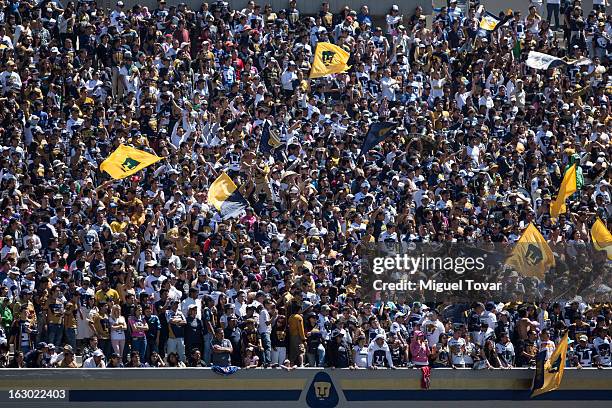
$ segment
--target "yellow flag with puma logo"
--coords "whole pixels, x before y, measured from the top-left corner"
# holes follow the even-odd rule
[[[107,172],[113,179],[121,179],[129,176],[163,159],[164,158],[132,147],[121,144],[108,158],[101,163],[100,170]]]
[[[317,78],[333,74],[343,72],[351,68],[347,65],[350,55],[347,51],[333,44],[325,42],[319,42],[316,47],[314,59],[310,73],[310,78]]]
[[[506,261],[506,264],[511,265],[523,276],[534,276],[543,280],[546,271],[555,266],[555,260],[553,252],[540,232],[534,224],[530,223],[516,244],[510,256]]]

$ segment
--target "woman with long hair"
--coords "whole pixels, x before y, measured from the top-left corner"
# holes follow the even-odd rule
[[[287,334],[287,320],[285,315],[278,315],[272,327],[271,338],[271,343],[272,347],[271,354],[271,363],[273,367],[282,365],[286,358],[287,354],[288,339]]]
[[[21,351],[17,351],[8,365],[7,368],[25,368],[25,364],[24,353]]]
[[[125,319],[121,314],[121,307],[118,305],[114,305],[111,310],[111,315],[109,318],[109,322],[111,325],[111,342],[114,352],[118,354],[119,356],[123,356],[123,353],[126,341],[125,332],[127,329],[127,325]]]
[[[177,353],[176,352],[172,352],[168,354],[167,359],[167,367],[176,368],[182,368],[186,367],[184,363],[180,361]]]
[[[495,347],[495,343],[491,340],[487,340],[484,345],[484,356],[488,362],[489,366],[493,368],[502,368],[503,366]]]
[[[430,355],[430,359],[432,362],[432,368],[450,367],[450,348],[448,344],[448,333],[441,333],[439,337],[439,341],[436,345],[432,346],[432,352]]]
[[[141,306],[137,305],[134,310],[134,313],[128,318],[131,329],[132,341],[132,347],[133,351],[137,351],[140,355],[140,360],[145,362],[145,353],[147,345],[146,330],[147,332],[149,328]]]

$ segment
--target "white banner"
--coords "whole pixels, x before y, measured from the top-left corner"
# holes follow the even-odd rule
[[[531,50],[526,61],[527,66],[536,69],[543,70],[557,67],[567,65],[574,65],[579,66],[592,64],[592,60],[582,57],[578,60],[574,60],[566,61],[560,58],[551,55],[538,52]]]
[[[546,54],[534,51],[530,51],[526,63],[529,67],[540,70],[544,70],[555,67],[565,65],[567,64],[560,58],[555,57],[551,55]]]

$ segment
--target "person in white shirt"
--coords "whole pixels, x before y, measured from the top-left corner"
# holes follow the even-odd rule
[[[353,346],[353,360],[356,368],[368,368],[368,348],[366,344],[366,339],[365,335],[360,335],[357,340],[357,344]]]
[[[378,334],[371,342],[368,348],[367,367],[373,369],[381,368],[386,366],[392,369],[395,369],[392,359],[389,346],[386,342],[384,334]]]
[[[497,326],[497,318],[495,312],[495,304],[492,302],[488,302],[485,307],[485,309],[480,317],[481,322],[484,322],[488,324],[488,327],[494,330]]]
[[[16,65],[14,61],[10,60],[6,63],[6,71],[0,72],[0,84],[2,85],[2,89],[3,95],[9,90],[16,90],[21,89],[22,85],[21,79],[18,73],[14,71]]]
[[[20,276],[20,270],[16,267],[12,267],[8,272],[8,277],[3,280],[2,286],[8,288],[7,298],[11,300],[19,298],[20,286],[18,277]]]
[[[436,98],[442,98],[444,95],[444,86],[446,82],[446,78],[441,78],[440,71],[435,71],[432,73],[432,77],[430,81],[431,89],[431,97],[435,99]]]
[[[246,313],[246,308],[247,306],[245,298],[246,298],[246,293],[243,289],[237,293],[236,299],[234,303],[235,307],[235,313],[238,318],[242,318]]]
[[[322,335],[323,339],[327,341],[330,340],[330,332],[328,329],[329,317],[328,317],[331,309],[329,305],[321,305],[321,311],[318,316],[317,326]]]
[[[396,101],[396,91],[400,90],[400,86],[397,80],[391,76],[391,69],[386,69],[382,78],[381,79],[381,83],[382,97],[386,99],[391,102]]]
[[[270,366],[271,362],[271,327],[272,321],[268,309],[271,307],[272,301],[267,298],[260,307],[258,307],[259,316],[258,317],[258,329],[257,329],[262,341],[263,351],[263,363],[264,367]]]
[[[611,342],[610,336],[606,335],[606,331],[604,327],[600,327],[595,330],[598,330],[598,335],[594,338],[593,342],[593,346],[597,352],[598,360],[599,365],[603,367],[612,367],[611,352]]]
[[[510,340],[507,332],[503,332],[501,335],[500,342],[496,344],[496,351],[499,356],[502,363],[505,367],[513,367],[515,358],[515,352],[513,344]]]
[[[294,84],[298,78],[296,72],[296,64],[291,61],[288,65],[286,69],[283,73],[281,77],[281,82],[283,90],[289,93],[294,92]]]
[[[19,254],[16,246],[13,245],[13,237],[9,235],[8,235],[6,236],[5,236],[2,243],[3,243],[3,247],[0,251],[0,259],[4,260],[7,256],[11,255],[16,260],[19,256]]]
[[[540,338],[538,341],[538,352],[546,351],[546,360],[550,359],[556,348],[555,344],[550,338],[550,334],[548,329],[544,329],[540,334]]]
[[[461,337],[462,329],[458,329],[454,331],[453,336],[448,343],[450,349],[451,361],[452,366],[458,368],[464,368],[466,364],[465,358],[466,354],[466,343],[465,338]]]
[[[390,12],[386,16],[387,34],[391,36],[395,36],[399,33],[397,28],[399,24],[403,19],[403,15],[399,14],[399,9],[398,5],[392,5]]]
[[[117,27],[118,31],[121,32],[122,30],[121,21],[125,19],[126,19],[126,15],[123,11],[124,4],[122,1],[118,1],[116,4],[115,10],[112,11],[110,15],[111,25]]]
[[[6,29],[3,24],[0,28],[0,45],[5,45],[7,48],[12,50],[14,48],[13,43],[13,42],[10,36],[6,35]]]
[[[444,326],[440,320],[438,319],[438,315],[436,311],[432,311],[427,314],[427,318],[422,322],[421,326],[425,333],[428,343],[432,345],[438,343],[440,336],[445,330]]]
[[[83,364],[83,368],[106,368],[105,362],[104,359],[104,354],[101,350],[97,349],[99,350],[94,351],[93,356],[85,360]]]
[[[181,310],[185,316],[187,316],[190,305],[196,305],[197,308],[196,317],[201,320],[201,312],[202,308],[201,301],[198,297],[199,292],[197,288],[193,287],[189,289],[189,296],[181,302]]]
[[[480,348],[483,348],[486,341],[487,340],[494,336],[494,331],[487,323],[483,321],[481,325],[480,331],[474,332],[472,342]]]

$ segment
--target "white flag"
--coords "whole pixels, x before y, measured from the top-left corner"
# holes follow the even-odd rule
[[[579,66],[584,65],[592,65],[592,60],[583,57],[577,60],[566,61],[560,58],[551,55],[538,52],[534,51],[530,51],[526,63],[529,67],[540,70],[544,70],[557,67],[569,65],[575,65]]]
[[[540,70],[545,70],[547,69],[566,65],[565,61],[560,58],[550,55],[534,51],[530,51],[526,63],[529,67]]]

